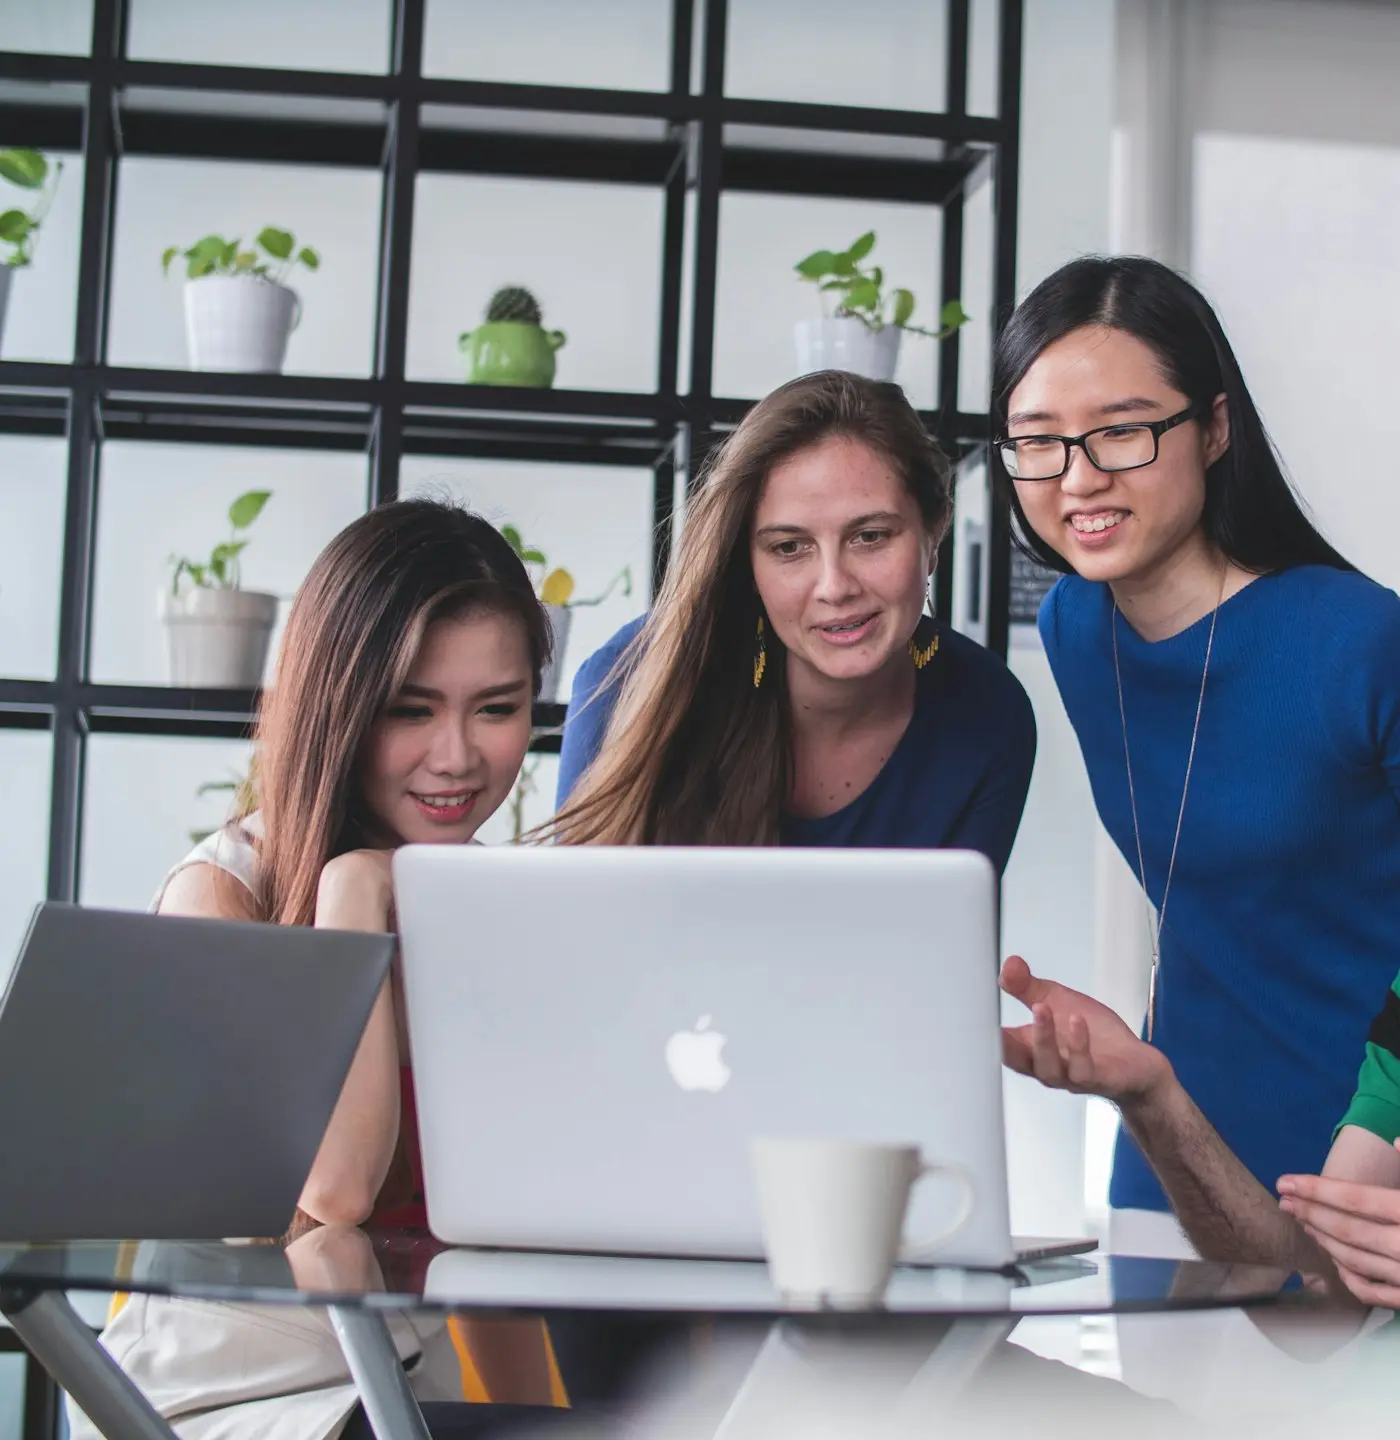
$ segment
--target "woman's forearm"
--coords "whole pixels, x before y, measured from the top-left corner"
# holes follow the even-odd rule
[[[324,1223],[359,1225],[369,1217],[388,1173],[398,1139],[400,1119],[399,1047],[392,984],[387,977],[377,996],[299,1203],[301,1209]],[[318,898],[315,923],[318,928],[383,932],[388,926],[390,895],[377,887],[327,871]]]

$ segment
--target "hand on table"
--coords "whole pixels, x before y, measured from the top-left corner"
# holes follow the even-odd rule
[[[1048,1087],[1101,1096],[1119,1103],[1145,1097],[1172,1074],[1171,1067],[1160,1051],[1140,1040],[1112,1009],[1062,984],[1035,977],[1022,957],[1010,956],[1003,967],[1000,988],[1033,1011],[1031,1023],[1003,1028],[1004,1063],[1019,1073],[1032,1076]]]
[[[1400,1309],[1400,1190],[1379,1185],[1363,1184],[1311,1175],[1289,1175],[1279,1179],[1280,1208],[1295,1219],[1332,1259],[1344,1284],[1355,1298],[1368,1305]]]

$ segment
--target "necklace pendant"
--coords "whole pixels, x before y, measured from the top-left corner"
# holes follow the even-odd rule
[[[1149,1044],[1153,1043],[1158,982],[1159,964],[1158,954],[1154,953],[1151,960],[1146,1025],[1146,1039]]]

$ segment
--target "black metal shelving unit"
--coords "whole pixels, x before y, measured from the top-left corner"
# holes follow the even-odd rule
[[[1000,0],[997,118],[968,115],[969,0],[947,0],[947,109],[938,113],[829,106],[728,97],[723,90],[729,0],[672,0],[670,87],[662,93],[438,79],[422,74],[425,0],[394,0],[388,73],[354,74],[144,61],[127,58],[124,0],[94,0],[91,54],[77,57],[0,52],[0,141],[82,154],[84,165],[76,332],[71,364],[0,362],[0,433],[66,436],[68,460],[56,674],[51,681],[0,680],[0,728],[51,729],[53,758],[47,890],[51,899],[77,898],[85,736],[99,732],[244,737],[251,731],[255,693],[91,684],[87,679],[101,443],[113,438],[352,450],[369,456],[369,504],[395,496],[402,456],[415,454],[649,466],[654,472],[652,582],[666,570],[677,481],[692,478],[717,437],[753,402],[713,394],[713,345],[721,195],[732,190],[901,201],[943,209],[942,298],[961,293],[964,195],[974,177],[994,183],[993,312],[1003,317],[1014,297],[1022,0]],[[132,154],[373,168],[384,175],[373,375],[367,378],[235,375],[113,367],[104,360],[113,212],[121,159]],[[416,178],[433,171],[644,185],[665,190],[659,359],[654,393],[503,389],[406,379],[405,355]],[[925,421],[950,452],[965,455],[987,441],[987,416],[957,410],[960,336],[940,343],[938,408]],[[989,542],[989,645],[1005,654],[1010,576],[1009,518],[994,500]],[[923,141],[922,156],[853,154],[838,142],[851,134],[890,139],[892,152]],[[556,748],[563,707],[538,707],[536,749]],[[689,386],[679,389],[683,301],[690,297]],[[952,600],[951,553],[939,568],[939,608]],[[691,89],[696,44],[701,82]]]

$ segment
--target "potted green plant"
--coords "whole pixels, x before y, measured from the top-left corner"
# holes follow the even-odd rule
[[[458,346],[467,358],[468,382],[475,384],[522,386],[544,388],[552,386],[556,371],[555,352],[567,342],[564,332],[542,328],[542,310],[534,294],[521,286],[508,286],[497,290],[488,304],[483,325],[459,336]]]
[[[870,230],[843,251],[817,250],[794,266],[801,280],[815,284],[832,308],[819,319],[799,322],[795,332],[800,373],[839,368],[885,382],[894,378],[902,335],[909,332],[941,341],[969,320],[958,299],[949,300],[942,308],[938,330],[931,330],[911,323],[917,303],[912,292],[904,288],[885,289],[882,267],[864,264],[876,244],[876,233]]]
[[[261,684],[273,625],[277,617],[278,596],[240,588],[240,558],[249,541],[243,535],[260,515],[270,496],[270,491],[250,491],[238,497],[228,509],[229,537],[215,546],[207,560],[197,562],[183,556],[171,556],[172,579],[159,598],[159,613],[166,630],[171,685],[192,688],[254,688]]]
[[[624,566],[598,595],[585,599],[574,599],[575,581],[570,572],[561,567],[549,568],[545,554],[537,547],[526,544],[516,526],[508,524],[502,527],[501,533],[529,571],[550,621],[553,635],[553,655],[542,677],[539,700],[546,703],[556,703],[574,608],[597,606],[619,588],[625,597],[632,594],[632,576],[630,567]]]
[[[186,249],[171,245],[162,256],[162,269],[167,276],[176,257],[186,260],[184,295],[187,347],[191,369],[248,373],[281,373],[288,341],[301,316],[301,301],[286,282],[296,265],[315,272],[321,262],[317,251],[307,246],[298,247],[290,231],[265,226],[248,248],[238,239],[227,240],[215,234],[205,236]]]
[[[38,150],[10,148],[0,150],[0,179],[20,189],[38,193],[32,208],[8,207],[0,211],[0,340],[3,332],[13,274],[32,263],[37,235],[52,203],[62,171],[62,161],[52,162]]]

